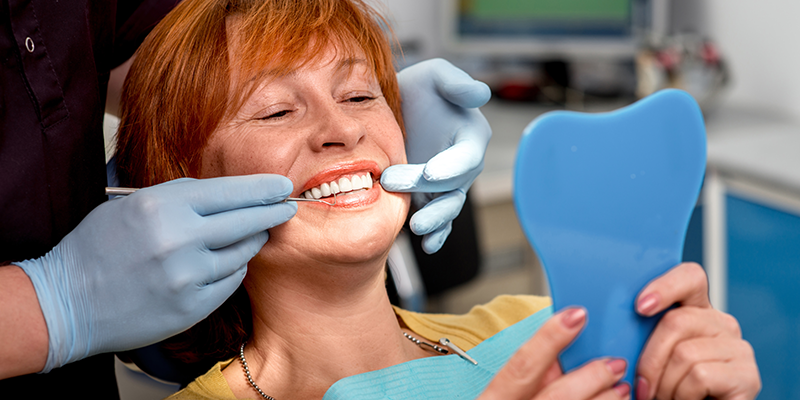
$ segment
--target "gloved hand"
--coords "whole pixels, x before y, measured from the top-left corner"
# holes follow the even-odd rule
[[[142,189],[129,196],[108,201],[95,209],[51,251],[41,258],[17,263],[27,273],[34,285],[47,326],[49,337],[49,352],[43,372],[98,353],[126,350],[154,343],[184,330],[204,318],[225,301],[239,285],[245,275],[247,263],[268,240],[268,229],[292,218],[298,209],[296,203],[279,203],[292,192],[292,181],[277,175],[251,175],[200,180],[181,179]]]
[[[452,229],[452,221],[460,212],[466,198],[466,192],[483,168],[483,159],[491,134],[491,129],[485,118],[477,108],[485,104],[491,96],[488,86],[481,82],[473,80],[468,74],[442,59],[433,59],[416,64],[400,71],[397,76],[403,101],[403,115],[407,136],[406,147],[409,165],[393,165],[384,171],[381,178],[381,184],[385,190],[399,192],[414,192],[413,199],[415,206],[422,208],[413,215],[410,222],[411,230],[418,235],[425,235],[422,242],[423,250],[430,254],[439,250]]]

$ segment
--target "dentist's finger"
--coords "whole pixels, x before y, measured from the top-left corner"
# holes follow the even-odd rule
[[[417,211],[410,219],[409,225],[413,233],[417,235],[423,235],[428,234],[438,229],[458,216],[466,200],[466,195],[462,190],[459,189],[443,194],[427,203],[424,207]]]
[[[385,190],[392,192],[413,192],[418,191],[419,186],[424,186],[426,182],[423,175],[425,164],[398,164],[387,167],[382,173],[380,180],[381,187]]]
[[[215,261],[212,268],[209,268],[207,272],[208,276],[203,280],[208,284],[226,279],[237,272],[247,267],[248,262],[256,255],[267,242],[269,237],[269,233],[265,231],[251,236],[229,246],[224,248],[212,251]],[[198,267],[198,274],[200,270]]]
[[[462,70],[456,67],[447,61],[442,59],[436,59],[431,61],[438,64],[440,68],[435,69],[434,83],[441,96],[454,104],[464,108],[475,108],[480,107],[489,101],[491,94],[491,90],[485,83],[475,80]]]
[[[427,164],[400,164],[391,166],[384,170],[381,176],[381,185],[385,190],[393,192],[411,192],[436,193],[447,192],[461,188],[468,188],[479,174],[483,168],[482,161],[476,169],[466,174],[455,176],[443,181],[431,181],[425,178],[424,173]]]
[[[425,164],[398,164],[387,168],[381,175],[381,185],[385,190],[393,192],[411,192],[434,193],[448,192],[460,188],[469,186],[480,171],[473,174],[458,176],[444,182],[438,182],[428,181],[424,176]]]
[[[425,178],[430,181],[445,181],[455,177],[471,174],[474,179],[483,169],[483,160],[491,135],[491,129],[482,114],[476,110],[470,110],[469,113],[476,114],[471,123],[463,125],[455,134],[452,146],[440,152],[427,161],[424,173]]]
[[[438,252],[441,248],[452,230],[452,222],[448,221],[447,223],[431,233],[424,235],[421,244],[423,251],[427,254],[432,254]]]
[[[208,215],[235,209],[277,203],[287,198],[293,189],[293,185],[289,179],[280,175],[268,174],[257,174],[242,176],[233,176],[217,178],[176,181],[141,189],[129,197],[140,196],[156,190],[167,195],[171,201],[184,202],[188,204],[200,215]]]
[[[225,247],[258,233],[286,222],[296,214],[298,207],[295,202],[288,202],[237,209],[204,217],[204,225],[203,230],[200,234],[200,238],[209,249],[217,249]]]
[[[247,263],[241,267],[237,269],[232,273],[215,281],[209,283],[200,289],[202,296],[196,296],[198,302],[191,305],[197,310],[208,310],[206,314],[201,319],[209,315],[226,301],[236,290],[240,285],[244,278],[247,272]]]

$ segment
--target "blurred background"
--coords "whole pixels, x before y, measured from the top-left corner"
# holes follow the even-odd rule
[[[469,192],[469,200],[443,250],[435,256],[423,255],[415,237],[408,237],[405,267],[392,266],[397,283],[393,299],[408,308],[434,312],[461,313],[500,294],[549,294],[546,278],[518,223],[512,201],[512,171],[517,144],[524,127],[543,112],[562,109],[598,113],[620,108],[658,90],[672,87],[686,90],[700,103],[708,129],[708,166],[704,188],[690,223],[683,259],[701,263],[708,271],[713,304],[739,318],[745,338],[754,346],[764,385],[759,399],[800,399],[800,249],[800,73],[800,53],[795,42],[800,35],[800,1],[780,0],[372,0],[386,11],[403,52],[398,51],[399,68],[433,57],[443,57],[491,86],[494,98],[482,109],[493,129],[484,171]],[[174,386],[157,384],[119,364],[118,369],[122,399],[159,398],[175,390]],[[109,141],[114,130],[114,118],[107,118]]]

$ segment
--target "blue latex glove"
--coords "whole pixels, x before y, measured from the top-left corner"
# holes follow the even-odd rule
[[[109,201],[96,208],[52,250],[41,258],[18,263],[32,280],[46,321],[49,338],[49,352],[43,372],[98,353],[126,350],[150,344],[180,332],[204,318],[225,301],[239,285],[245,275],[247,263],[268,240],[268,229],[293,217],[297,210],[296,203],[278,203],[289,195],[292,189],[291,181],[279,175],[251,175],[200,180],[182,179],[140,190],[130,196]]]
[[[400,192],[414,192],[414,205],[422,208],[413,215],[410,222],[411,230],[418,235],[425,235],[422,242],[423,250],[430,254],[438,251],[451,231],[452,221],[460,212],[466,197],[466,192],[483,168],[483,159],[491,134],[491,129],[485,118],[477,108],[485,104],[491,96],[488,86],[481,82],[473,80],[468,74],[442,59],[433,59],[419,63],[404,69],[397,74],[403,103],[403,115],[407,136],[406,146],[409,164],[392,166],[383,171],[381,184],[385,190]]]

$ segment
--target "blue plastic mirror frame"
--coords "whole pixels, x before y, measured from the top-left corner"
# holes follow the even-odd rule
[[[633,386],[636,364],[645,343],[660,317],[644,318],[635,313],[634,300],[647,283],[681,262],[685,233],[703,181],[706,158],[706,142],[704,122],[699,106],[687,92],[671,89],[659,92],[614,112],[595,114],[560,111],[544,114],[527,126],[519,145],[514,174],[514,201],[520,222],[546,271],[556,311],[576,304],[588,310],[588,322],[582,333],[560,356],[562,366],[567,372],[598,357],[620,357],[629,361],[624,380]]]

